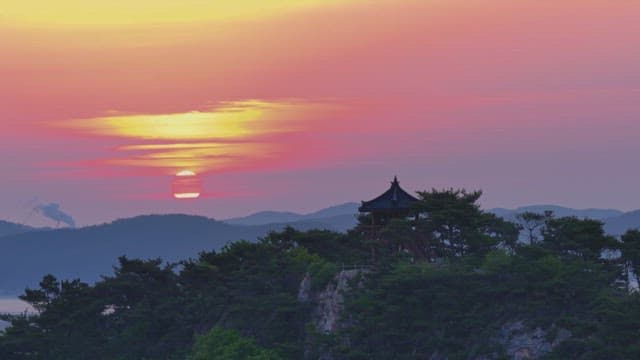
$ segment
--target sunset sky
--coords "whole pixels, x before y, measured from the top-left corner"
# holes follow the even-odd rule
[[[220,219],[262,210],[309,211],[349,201],[367,200],[384,190],[395,174],[407,190],[449,187],[484,189],[483,205],[487,207],[551,203],[575,207],[607,207],[627,210],[640,208],[640,0],[236,0],[232,1],[174,0],[3,0],[0,15],[0,220],[37,222],[27,216],[35,203],[59,203],[81,226],[144,213],[194,213]],[[195,185],[201,195],[196,199],[175,199],[176,186],[192,191]]]

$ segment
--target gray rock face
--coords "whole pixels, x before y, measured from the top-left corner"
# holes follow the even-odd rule
[[[344,308],[344,294],[351,289],[353,280],[359,276],[362,272],[359,268],[352,270],[343,270],[338,273],[333,281],[328,284],[324,291],[318,294],[317,299],[317,306],[313,314],[314,323],[319,331],[326,333],[330,333],[339,330],[342,312]]]
[[[313,303],[312,318],[312,322],[317,331],[326,334],[331,333],[349,326],[349,322],[345,320],[343,312],[344,310],[344,297],[347,292],[352,290],[353,286],[359,287],[363,286],[362,278],[358,279],[360,275],[368,271],[367,269],[360,269],[341,270],[334,278],[321,292],[312,292],[311,285],[312,280],[310,274],[306,274],[300,284],[297,298],[301,303]],[[304,359],[323,360],[334,360],[335,358],[330,349],[323,346],[315,347],[312,345],[313,341],[313,334],[305,346]],[[361,280],[355,284],[356,279]]]
[[[501,329],[498,341],[505,346],[508,357],[514,360],[537,359],[550,352],[557,345],[571,337],[571,332],[565,329],[556,329],[555,338],[549,342],[549,332],[540,328],[528,329],[521,320],[503,325]]]
[[[307,273],[301,282],[298,292],[297,298],[299,302],[305,303],[310,301],[311,299],[311,277],[309,273]]]
[[[345,294],[352,290],[365,285],[359,277],[368,271],[365,269],[341,270],[324,290],[318,293],[311,291],[311,277],[308,273],[301,282],[298,292],[298,301],[314,304],[312,319],[313,323],[318,331],[325,334],[333,333],[349,326],[348,314],[344,314],[344,306]],[[505,347],[507,359],[519,360],[538,359],[551,352],[554,348],[567,339],[571,338],[572,334],[569,330],[553,326],[549,329],[544,329],[539,327],[532,329],[526,326],[523,320],[514,320],[504,324],[493,340]],[[313,349],[309,346],[305,351],[305,359],[331,360],[335,358],[329,349]],[[448,360],[447,354],[436,350],[427,358],[431,360]],[[475,357],[474,360],[487,360],[501,358],[498,353]]]

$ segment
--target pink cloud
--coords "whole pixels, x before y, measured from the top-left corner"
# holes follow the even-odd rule
[[[358,192],[373,174],[404,171],[437,183],[466,184],[460,178],[504,192],[494,202],[519,197],[514,183],[523,179],[500,168],[505,166],[538,181],[550,191],[561,163],[583,164],[572,173],[589,174],[588,166],[580,161],[580,153],[622,159],[621,164],[635,160],[627,154],[637,152],[640,76],[640,47],[634,43],[640,28],[640,6],[631,1],[578,0],[564,1],[386,1],[319,10],[288,16],[231,24],[189,24],[181,26],[75,32],[0,27],[4,55],[0,59],[0,147],[6,155],[0,162],[6,180],[26,194],[41,189],[72,198],[79,208],[85,196],[100,198],[105,189],[129,196],[141,193],[160,194],[170,182],[165,168],[154,166],[151,156],[172,151],[130,147],[166,143],[144,139],[101,136],[58,126],[71,119],[93,119],[108,116],[111,112],[156,115],[206,111],[222,102],[258,99],[271,103],[293,98],[336,106],[337,111],[307,111],[297,119],[303,125],[289,132],[269,134],[233,142],[228,147],[246,146],[260,156],[258,142],[271,144],[269,161],[236,148],[236,160],[207,171],[203,184],[215,194],[256,194],[241,201],[267,201],[270,195],[295,190],[302,200],[303,185],[282,184],[277,174],[287,174],[296,181],[334,195],[344,190],[330,184],[345,175],[347,192]],[[275,177],[268,190],[258,189],[262,177]],[[604,175],[594,180],[593,189],[608,182]],[[332,173],[320,182],[315,170]],[[631,206],[632,199],[618,198],[622,206]],[[307,203],[324,199],[321,195],[309,196]],[[137,209],[141,212],[149,207],[141,203]],[[186,157],[174,151],[174,159]]]

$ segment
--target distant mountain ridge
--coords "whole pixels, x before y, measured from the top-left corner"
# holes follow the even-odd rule
[[[266,228],[234,226],[203,217],[184,215],[147,215],[120,220],[105,224],[75,229],[68,228],[46,231],[36,231],[0,237],[0,245],[3,250],[0,254],[0,290],[12,292],[16,290],[20,291],[27,285],[34,286],[44,274],[51,273],[62,278],[80,278],[85,281],[97,280],[100,274],[109,273],[119,256],[125,255],[129,257],[152,258],[160,257],[167,261],[174,261],[196,256],[202,250],[217,250],[229,242],[244,239],[253,241],[258,237],[267,233]]]
[[[247,216],[228,219],[222,221],[228,224],[239,225],[263,225],[277,223],[287,223],[305,221],[319,221],[323,219],[335,218],[347,215],[357,215],[359,204],[352,202],[329,207],[315,212],[304,214],[290,212],[268,211],[258,212]]]
[[[36,230],[36,228],[20,224],[10,222],[6,221],[0,220],[0,237],[5,236],[23,233]]]
[[[553,212],[556,217],[560,217],[573,216],[581,218],[588,218],[602,220],[619,216],[624,214],[624,212],[614,209],[599,209],[595,208],[585,209],[577,209],[554,205],[531,205],[529,206],[525,206],[514,209],[497,208],[489,209],[488,211],[506,219],[515,219],[515,216],[519,213],[528,212],[543,213],[548,210]]]
[[[513,209],[495,208],[487,210],[509,221],[516,221],[516,215],[519,213],[527,212],[543,213],[547,210],[552,211],[556,217],[574,216],[580,218],[588,218],[602,221],[604,224],[604,229],[608,234],[618,236],[630,229],[640,228],[640,210],[625,212],[614,209],[599,209],[595,208],[585,209],[576,209],[554,205],[532,205]]]
[[[143,258],[161,258],[166,261],[174,261],[194,257],[202,250],[218,250],[230,242],[241,240],[254,241],[272,231],[279,231],[288,225],[302,231],[314,229],[328,230],[345,232],[357,225],[357,203],[346,203],[307,214],[288,212],[267,211],[243,217],[219,221],[201,216],[183,215],[148,215],[119,220],[109,223],[81,228],[41,229],[0,221],[0,294],[20,294],[26,286],[35,286],[44,274],[51,273],[63,279],[80,278],[85,281],[94,281],[102,274],[108,274],[119,256]],[[552,205],[535,205],[512,209],[498,208],[487,210],[509,220],[514,220],[516,213],[527,211],[541,212],[552,210],[558,216],[573,216],[593,218],[604,222],[606,231],[613,235],[619,235],[631,228],[640,228],[640,210],[625,213],[617,210],[605,209],[574,209]]]
[[[62,279],[80,278],[84,281],[96,281],[101,274],[108,274],[119,256],[125,255],[132,258],[160,258],[170,262],[190,258],[205,250],[219,250],[228,243],[241,240],[254,241],[272,231],[280,231],[288,225],[302,231],[316,229],[343,232],[354,227],[357,222],[355,214],[349,213],[357,204],[351,203],[324,209],[314,213],[292,217],[295,221],[275,221],[287,219],[280,216],[272,217],[273,222],[260,224],[266,217],[253,218],[257,225],[232,224],[200,216],[184,215],[145,215],[82,228],[38,229],[8,223],[6,235],[0,237],[0,245],[3,250],[0,254],[0,294],[20,294],[25,286],[36,286],[44,274],[51,273]]]
[[[627,230],[640,228],[640,210],[633,211],[627,212],[619,216],[606,219],[604,228],[607,233],[614,235],[619,235],[624,234]]]

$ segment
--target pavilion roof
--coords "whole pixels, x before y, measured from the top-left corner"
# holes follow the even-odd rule
[[[395,177],[389,189],[381,195],[370,201],[363,201],[358,211],[362,212],[389,211],[411,209],[412,204],[419,201],[416,197],[412,196],[400,187],[397,177]]]

